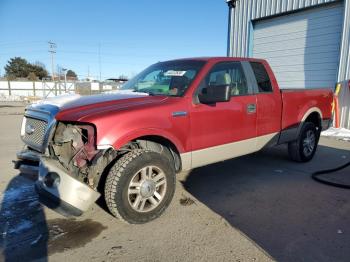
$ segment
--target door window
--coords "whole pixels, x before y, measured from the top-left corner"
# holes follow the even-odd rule
[[[209,86],[213,87],[218,86],[229,85],[231,89],[231,96],[237,96],[248,95],[249,93],[246,77],[245,76],[240,62],[223,62],[225,63],[220,63],[214,66],[205,78],[201,84],[199,90],[200,94],[205,88]]]

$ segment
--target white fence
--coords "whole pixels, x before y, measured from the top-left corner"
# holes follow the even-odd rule
[[[41,82],[37,81],[33,82],[27,81],[0,81],[0,96],[3,98],[8,98],[12,97],[14,98],[35,97],[42,98],[46,97],[50,97],[70,92],[74,92],[75,88],[75,82],[67,82],[67,85],[63,82],[47,82],[43,81]]]
[[[120,87],[120,83],[110,83],[88,82],[68,82],[66,83],[62,81],[55,82],[37,81],[33,82],[29,81],[0,81],[0,100],[17,100],[38,99],[55,96],[67,93],[78,93],[86,95],[100,93],[117,89]]]

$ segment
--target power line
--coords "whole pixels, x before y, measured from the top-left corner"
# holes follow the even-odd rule
[[[150,58],[158,56],[170,56],[167,54],[162,54],[161,52],[155,53],[139,54],[135,54],[135,52],[131,53],[124,53],[126,52],[120,53],[110,53],[100,52],[101,59],[101,61],[103,57],[125,57],[129,59],[132,58]],[[72,54],[76,56],[77,55],[98,55],[99,53],[95,51],[86,51],[72,50],[68,50],[60,49],[59,55],[60,54]],[[42,53],[46,52],[46,49],[29,49],[25,50],[22,48],[19,54],[29,55],[33,53]],[[0,55],[9,55],[10,53],[10,52],[4,53],[3,51]],[[11,53],[11,54],[15,52],[11,51]]]
[[[22,41],[20,42],[0,42],[0,46],[3,48],[10,47],[14,47],[16,48],[18,46],[28,46],[28,44],[43,44],[46,42],[40,41]]]
[[[98,55],[99,69],[99,79],[101,82],[101,45],[99,41],[98,50]]]

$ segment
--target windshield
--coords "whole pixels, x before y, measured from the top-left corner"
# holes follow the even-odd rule
[[[202,67],[205,63],[205,61],[191,60],[182,61],[161,62],[153,65],[149,67],[133,78],[124,84],[121,89],[123,90],[130,89],[136,92],[143,92],[152,95],[182,96],[190,85],[197,74]]]

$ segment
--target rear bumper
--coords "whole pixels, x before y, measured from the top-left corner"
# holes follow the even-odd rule
[[[60,210],[67,214],[75,215],[79,215],[88,210],[91,205],[99,198],[100,194],[85,184],[77,180],[68,174],[56,161],[46,157],[42,157],[40,163],[38,180],[36,183],[36,188],[39,194],[39,197],[45,205],[59,212]]]
[[[326,130],[331,127],[333,120],[331,119],[323,119],[321,125],[322,123],[322,131]]]

